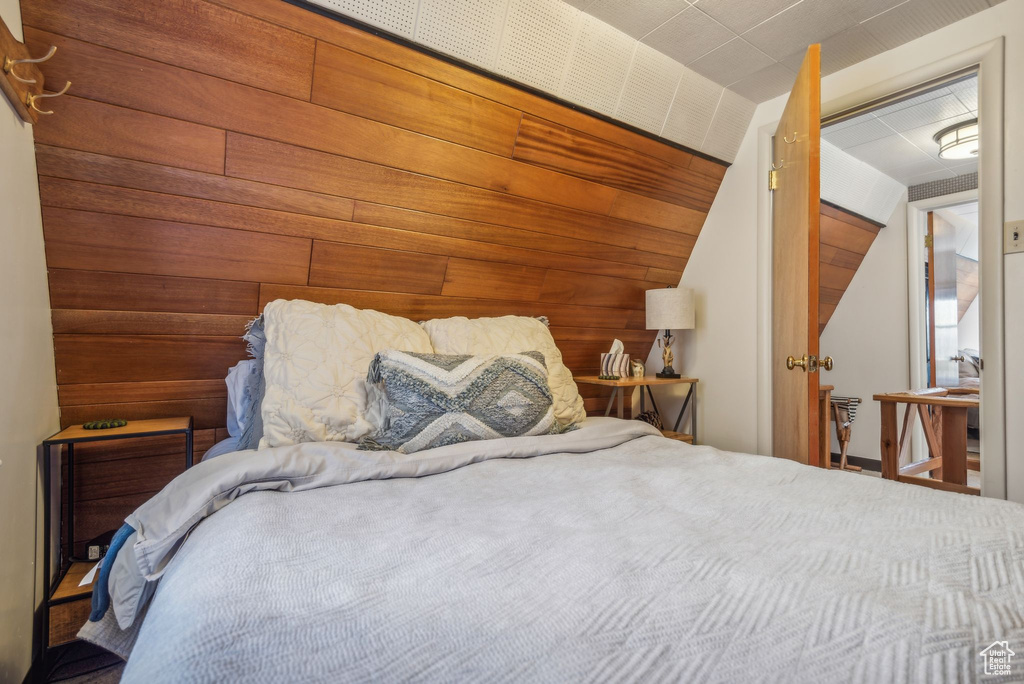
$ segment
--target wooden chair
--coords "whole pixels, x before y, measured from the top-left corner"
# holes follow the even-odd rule
[[[978,495],[980,489],[967,486],[968,461],[967,456],[967,410],[979,406],[977,395],[954,393],[942,387],[924,390],[881,394],[872,397],[881,404],[881,452],[882,478],[926,486],[947,491]],[[911,441],[915,422],[920,417],[930,456],[914,463],[900,464],[909,459]],[[897,432],[897,406],[900,402],[906,404],[901,432]],[[933,475],[929,478],[918,476],[928,472]]]

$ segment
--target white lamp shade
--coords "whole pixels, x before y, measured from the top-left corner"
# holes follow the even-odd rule
[[[646,329],[672,330],[693,329],[695,325],[694,299],[692,290],[685,288],[660,288],[646,291]]]

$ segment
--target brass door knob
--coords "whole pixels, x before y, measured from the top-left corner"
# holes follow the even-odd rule
[[[961,355],[957,356],[952,356],[950,360],[953,361],[964,362],[966,361],[965,356]]]
[[[826,356],[821,359],[820,364],[820,368],[826,371],[832,371],[834,364],[832,357]]]
[[[808,370],[809,358],[805,353],[801,359],[797,359],[792,356],[788,356],[786,362],[786,366],[788,370],[792,370],[797,367],[799,367],[805,372]]]

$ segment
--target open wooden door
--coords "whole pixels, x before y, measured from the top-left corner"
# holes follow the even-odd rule
[[[812,465],[819,465],[818,364],[819,210],[820,196],[820,45],[809,46],[773,140],[772,211],[773,292],[772,301],[773,455]]]

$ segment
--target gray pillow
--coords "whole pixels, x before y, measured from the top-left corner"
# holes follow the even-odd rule
[[[360,440],[360,449],[391,450],[406,453],[462,442],[517,436],[551,434],[561,432],[554,415],[552,398],[543,353],[532,351],[513,354],[477,356],[414,353],[390,350],[376,354],[368,373],[370,413],[379,421],[377,433]]]

